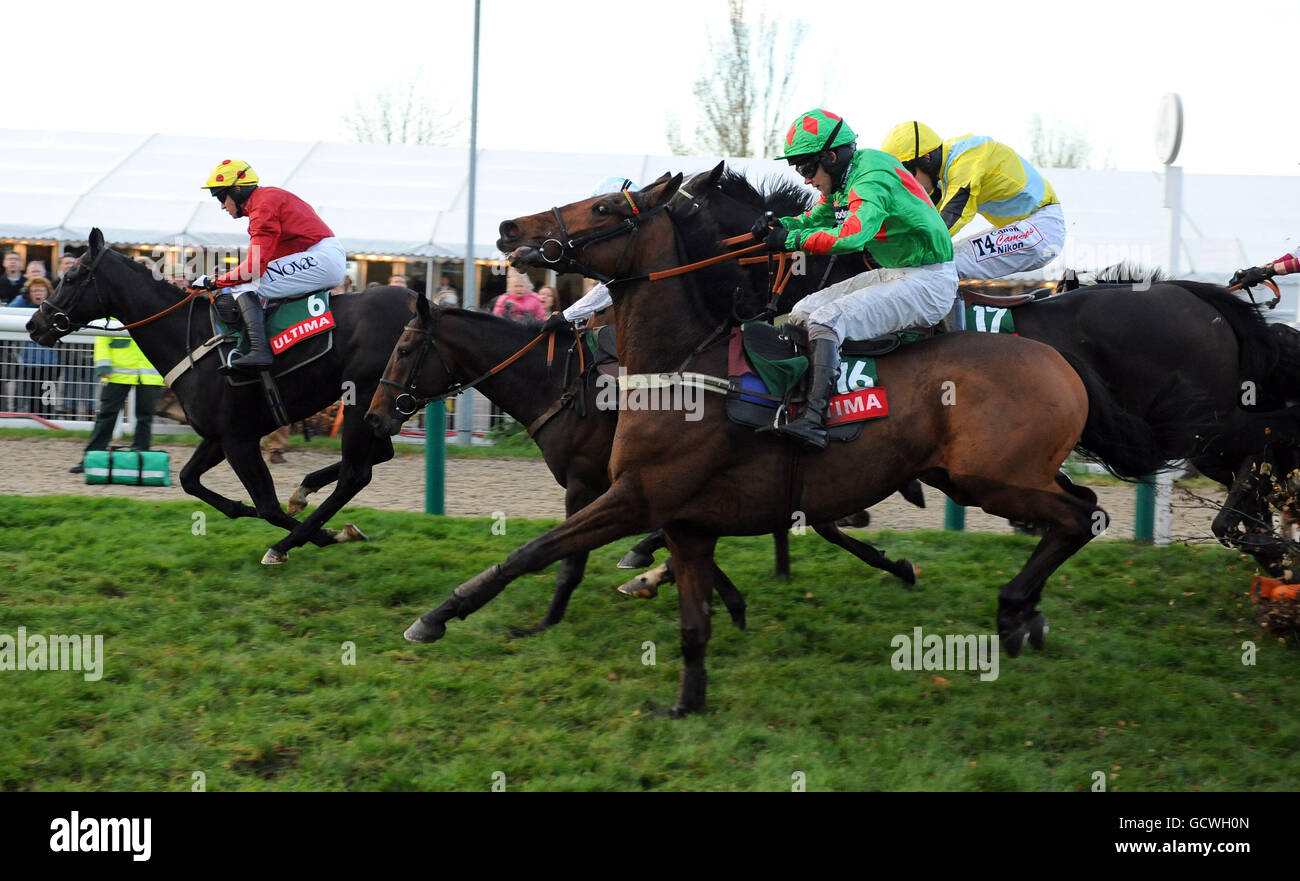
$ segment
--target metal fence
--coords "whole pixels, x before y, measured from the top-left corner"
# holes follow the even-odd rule
[[[67,335],[52,349],[39,346],[30,340],[24,326],[35,310],[0,307],[0,428],[56,427],[75,430],[88,430],[93,427],[100,386],[93,369],[93,343],[96,336],[128,337],[125,331],[108,331],[88,328]],[[474,418],[475,443],[485,443],[490,429],[508,417],[495,415],[491,403],[477,394]],[[422,445],[424,438],[423,413],[407,423],[407,429],[397,440]],[[133,392],[114,429],[114,437],[132,431],[135,397]],[[154,434],[193,433],[189,427],[162,417],[154,417]],[[449,412],[447,430],[453,429]],[[456,443],[453,432],[447,442]],[[459,402],[452,399],[449,411]]]

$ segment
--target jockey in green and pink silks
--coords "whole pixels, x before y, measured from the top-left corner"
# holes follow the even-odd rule
[[[823,198],[803,215],[756,221],[752,234],[773,249],[835,254],[866,253],[878,267],[807,296],[794,307],[789,320],[808,327],[812,371],[807,404],[800,418],[781,427],[780,431],[819,449],[826,446],[825,416],[839,364],[838,346],[846,339],[868,339],[916,326],[929,327],[943,319],[956,296],[957,278],[949,233],[918,181],[893,157],[875,149],[856,149],[856,135],[840,117],[823,109],[813,109],[797,118],[786,134],[784,157]]]

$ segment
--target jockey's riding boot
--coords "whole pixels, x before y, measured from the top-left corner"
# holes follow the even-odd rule
[[[816,338],[811,341],[812,374],[809,381],[808,396],[803,412],[799,418],[778,428],[778,432],[804,441],[807,445],[823,450],[827,445],[826,413],[839,368],[839,354],[837,341],[832,339]]]
[[[265,326],[265,316],[255,293],[251,291],[239,296],[236,301],[239,307],[250,349],[247,354],[234,354],[230,360],[231,367],[238,370],[257,371],[270,367],[274,361],[267,337]]]

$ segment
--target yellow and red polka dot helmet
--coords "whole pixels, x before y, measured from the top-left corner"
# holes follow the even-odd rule
[[[248,163],[238,159],[225,159],[215,168],[202,188],[211,190],[236,186],[257,186],[259,182],[259,177]]]

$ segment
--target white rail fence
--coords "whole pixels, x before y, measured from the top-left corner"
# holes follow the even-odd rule
[[[93,370],[93,343],[97,336],[127,337],[126,331],[88,328],[68,334],[51,350],[30,341],[25,326],[34,313],[32,309],[0,307],[0,428],[57,428],[75,430],[91,430],[98,404],[99,382]],[[483,443],[491,427],[507,417],[495,415],[491,403],[478,394],[474,422],[475,443]],[[133,390],[114,428],[113,438],[133,431],[135,395]],[[153,434],[193,434],[192,429],[167,418],[154,417]],[[424,441],[422,412],[395,440],[422,445]],[[454,434],[448,437],[448,443],[455,443]]]

